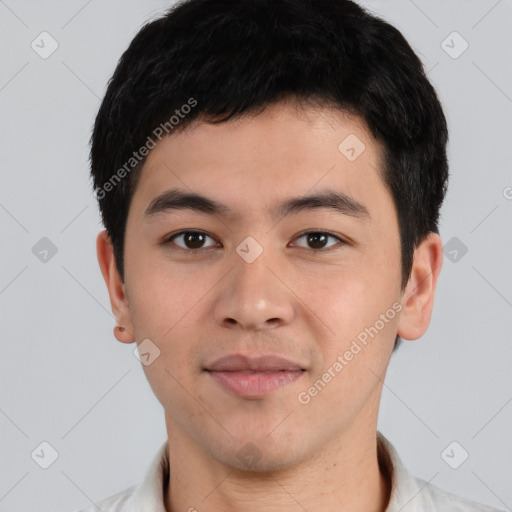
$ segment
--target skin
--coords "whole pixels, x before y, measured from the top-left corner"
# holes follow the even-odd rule
[[[394,202],[379,173],[381,148],[361,119],[339,112],[283,100],[260,113],[215,126],[199,121],[185,131],[162,140],[149,154],[130,206],[125,239],[125,283],[120,280],[108,234],[103,230],[97,237],[98,260],[109,292],[112,310],[124,331],[115,330],[116,339],[126,344],[149,339],[160,349],[160,356],[143,368],[154,393],[164,408],[169,443],[170,481],[165,498],[167,511],[264,511],[384,512],[389,499],[390,485],[378,467],[376,436],[378,411],[385,375],[397,333],[406,341],[422,337],[430,322],[436,284],[442,262],[442,241],[432,232],[415,250],[413,269],[404,293],[400,289],[400,239]],[[236,353],[255,355],[276,354],[301,364],[306,370],[299,379],[258,399],[241,398],[222,389],[203,368],[219,357]],[[282,200],[326,189],[344,192],[367,207],[370,217],[363,219],[322,208],[275,219],[269,213]],[[237,214],[233,217],[214,216],[189,210],[166,212],[146,219],[143,212],[156,196],[176,186],[229,205]],[[366,327],[372,326],[395,303],[403,309],[315,396],[305,405],[296,399],[326,372]],[[167,236],[189,229],[204,231],[208,235],[198,253],[185,253],[185,237],[164,243]],[[337,148],[349,134],[355,134],[367,147],[355,161],[349,161]],[[247,236],[253,237],[264,250],[254,262],[248,264],[235,250]],[[236,454],[249,441],[262,457],[248,469]],[[300,236],[306,231],[328,231],[346,242],[331,238],[317,245]]]

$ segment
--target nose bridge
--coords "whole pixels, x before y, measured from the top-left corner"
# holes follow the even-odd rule
[[[267,327],[274,327],[283,323],[289,322],[293,313],[292,295],[277,276],[275,268],[279,266],[270,246],[264,248],[253,239],[247,237],[236,248],[231,262],[234,268],[228,275],[223,287],[216,299],[214,310],[216,320],[224,326],[235,325],[245,328],[259,329]]]

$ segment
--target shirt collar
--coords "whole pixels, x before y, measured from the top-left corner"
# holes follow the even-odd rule
[[[385,512],[419,512],[423,510],[435,510],[434,504],[429,496],[429,492],[421,493],[427,483],[415,477],[406,469],[393,445],[382,433],[377,432],[377,444],[379,465],[382,473],[391,479],[391,492],[389,502]]]
[[[164,499],[169,479],[169,454],[168,441],[165,441],[161,446],[151,462],[144,478],[136,487],[134,493],[129,501],[129,511],[151,510],[153,512],[166,512],[164,503]]]

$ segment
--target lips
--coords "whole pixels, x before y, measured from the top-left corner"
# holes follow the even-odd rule
[[[234,354],[218,359],[206,368],[207,371],[220,372],[264,372],[289,371],[300,371],[305,369],[299,364],[276,355],[271,355],[256,357],[249,357],[237,354]]]
[[[279,356],[271,355],[256,357],[249,357],[236,354],[218,359],[205,369],[215,382],[228,392],[242,398],[255,399],[261,399],[275,390],[293,382],[300,378],[306,370],[299,364]]]

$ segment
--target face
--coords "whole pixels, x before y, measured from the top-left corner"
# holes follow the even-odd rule
[[[342,436],[358,436],[362,429],[375,428],[382,383],[402,315],[400,243],[396,211],[390,194],[380,175],[380,147],[359,119],[345,114],[282,102],[266,109],[263,113],[216,125],[197,123],[188,130],[161,140],[148,156],[130,207],[125,238],[125,282],[116,308],[122,324],[138,343],[150,339],[151,360],[159,349],[157,358],[143,367],[153,391],[165,410],[168,436],[194,447],[201,454],[234,467],[244,468],[243,453],[250,452],[255,469],[272,470],[293,466],[326,449]],[[177,201],[179,193],[200,195],[212,202],[188,201]],[[219,366],[214,362],[231,355],[246,356]],[[256,359],[267,356],[285,358],[289,366],[272,359]]]

